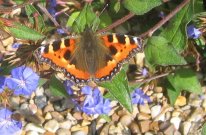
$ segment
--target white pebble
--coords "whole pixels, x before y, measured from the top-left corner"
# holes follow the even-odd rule
[[[151,115],[153,119],[160,114],[162,106],[161,108],[161,105],[156,105],[152,107],[151,110]]]
[[[178,117],[172,117],[170,121],[175,127],[177,131],[178,130],[180,125],[181,119]]]
[[[52,119],[54,120],[49,120],[46,124],[45,122],[44,128],[50,132],[55,133],[59,128],[59,124],[56,120]]]

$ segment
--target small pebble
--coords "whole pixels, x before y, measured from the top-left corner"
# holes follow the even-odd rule
[[[72,132],[71,135],[86,135],[88,134],[83,131],[74,131],[76,132]]]
[[[65,129],[70,129],[71,127],[71,122],[68,120],[64,120],[66,121],[63,121],[59,123],[59,127]]]
[[[42,108],[46,106],[47,104],[47,97],[45,96],[35,96],[34,100],[35,104],[39,107],[37,108]]]
[[[49,121],[45,123],[44,128],[45,129],[49,131],[50,132],[55,133],[59,128],[59,124],[56,120],[52,119],[54,120],[49,120]]]
[[[182,96],[178,96],[178,98],[176,100],[175,105],[178,106],[182,106],[186,105],[186,97]]]
[[[26,135],[39,135],[39,133],[35,131],[30,131],[26,132]]]
[[[9,100],[11,102],[9,102],[11,107],[15,109],[19,109],[20,103],[20,97],[18,96],[11,96]]]
[[[47,112],[44,118],[46,119],[44,120],[48,120],[52,119],[52,116],[50,112]]]
[[[192,124],[190,123],[192,122],[186,122],[188,121],[184,122],[182,125],[184,126],[182,128],[184,129],[182,130],[184,135],[187,135],[189,132]]]
[[[167,135],[174,135],[175,130],[176,130],[174,126],[174,125],[171,124],[169,127],[164,130],[164,134]]]
[[[141,132],[144,133],[149,131],[151,121],[149,120],[145,120],[147,121],[140,121],[139,124]]]
[[[28,123],[25,128],[25,131],[35,131],[39,133],[43,133],[42,134],[46,131],[45,130],[43,127],[36,125],[32,123]]]
[[[156,105],[152,107],[151,110],[151,115],[153,119],[160,114],[162,106],[161,108],[161,105]]]
[[[178,130],[180,125],[181,119],[178,117],[172,117],[170,121],[175,127],[176,130]]]
[[[64,120],[64,118],[59,112],[53,111],[55,112],[51,112],[51,115],[55,120],[60,121]]]
[[[35,92],[35,95],[38,96],[43,96],[44,94],[44,88],[42,87],[38,87]]]
[[[53,112],[54,110],[53,105],[51,104],[47,104],[49,105],[46,105],[43,112],[45,113],[49,112]]]
[[[152,113],[151,112],[150,108],[148,104],[143,104],[145,105],[140,105],[139,108],[140,112],[148,114]]]
[[[61,128],[57,130],[56,134],[59,135],[71,135],[71,133],[69,129],[63,129]]]
[[[151,115],[143,113],[139,113],[137,116],[137,119],[140,120],[147,120],[151,118]]]
[[[133,122],[129,125],[129,128],[132,134],[136,134],[141,133],[140,129],[137,123]]]
[[[134,119],[130,116],[132,115],[125,115],[121,117],[120,120],[121,124],[125,126],[126,126],[130,125],[133,120]]]

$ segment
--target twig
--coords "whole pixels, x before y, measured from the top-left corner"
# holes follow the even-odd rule
[[[96,32],[99,33],[104,32],[110,30],[123,23],[133,17],[135,14],[130,12],[129,14],[118,20],[113,23],[107,27]]]
[[[67,29],[64,28],[60,26],[58,22],[56,21],[54,17],[52,17],[52,15],[48,12],[46,8],[44,7],[39,3],[37,5],[42,11],[43,12],[45,13],[54,24],[57,28],[61,28],[65,33],[69,34],[69,31],[68,33]]]
[[[38,3],[37,6],[47,15],[54,24],[56,27],[60,27],[59,23],[53,18],[47,10],[47,9],[42,6],[42,5]]]
[[[10,7],[2,7],[4,8],[0,7],[0,13],[11,12],[16,9],[24,7],[29,4],[40,1],[38,0],[30,0],[22,4],[16,5],[18,6]]]
[[[172,72],[166,72],[168,73],[164,73],[156,76],[152,76],[151,78],[146,79],[139,83],[144,83],[149,82],[156,79],[164,77],[170,74]]]
[[[102,29],[96,32],[99,33],[104,32],[112,29],[121,24],[125,22],[131,18],[135,15],[134,13],[130,12],[129,14],[118,20],[113,23],[107,27]],[[163,0],[164,3],[168,2],[170,0]]]
[[[150,36],[158,29],[163,25],[169,20],[178,12],[191,1],[189,0],[184,0],[181,4],[177,6],[174,10],[163,19],[150,29],[139,36],[141,37]]]

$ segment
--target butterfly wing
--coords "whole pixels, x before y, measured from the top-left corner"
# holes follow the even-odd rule
[[[142,51],[142,43],[141,39],[137,37],[120,34],[116,34],[114,33],[112,34],[108,34],[100,36],[99,37],[101,41],[102,39],[103,45],[105,45],[110,51],[110,55],[112,59],[108,59],[107,62],[106,66],[103,67],[97,70],[97,71],[95,74],[95,81],[98,81],[109,80],[119,71],[121,67],[124,62],[129,60],[132,57],[138,52]]]
[[[35,52],[35,56],[40,63],[44,62],[50,65],[54,70],[64,72],[68,78],[77,83],[81,82],[83,83],[87,82],[90,78],[90,74],[88,72],[77,69],[73,60],[72,61],[72,56],[74,52],[74,51],[77,47],[76,45],[79,40],[79,38],[71,38],[70,36],[70,38],[58,40],[51,43],[50,44],[39,47]]]

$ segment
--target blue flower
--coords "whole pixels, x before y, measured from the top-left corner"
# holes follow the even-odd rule
[[[22,125],[23,124],[19,121],[15,120],[11,118],[12,112],[6,108],[2,108],[0,111],[0,134],[3,135],[16,135],[21,133]]]
[[[36,90],[37,86],[38,86],[39,76],[34,72],[33,71],[31,68],[23,66],[15,68],[11,71],[11,77],[6,79],[6,84],[9,89],[14,90],[14,94],[17,95],[23,94],[24,95],[31,95],[34,90]]]
[[[72,95],[73,93],[73,89],[70,87],[74,85],[71,81],[67,80],[65,82],[64,80],[64,85],[66,90],[69,95]]]
[[[57,28],[57,33],[61,35],[66,33],[65,32],[64,30],[59,28],[58,30]]]
[[[5,87],[5,82],[6,78],[4,76],[0,76],[0,93],[2,93]]]
[[[142,70],[142,74],[145,78],[148,74],[148,72],[147,68],[143,68]]]
[[[197,28],[196,29],[194,25],[189,25],[187,28],[187,32],[188,38],[196,39],[200,37],[199,36],[201,35],[201,33]]]
[[[108,99],[104,99],[101,94],[98,88],[95,88],[93,91],[93,88],[89,86],[84,86],[82,89],[82,93],[86,95],[85,98],[84,103],[83,101],[82,111],[89,115],[92,114],[107,114],[109,113],[111,109],[110,104],[110,100]]]
[[[18,43],[14,43],[12,46],[12,48],[16,48],[14,49],[20,48],[18,47],[22,45]]]
[[[56,11],[56,9],[55,9],[57,5],[57,4],[56,0],[49,0],[48,5],[49,3],[48,8],[48,12],[54,17],[55,17]]]
[[[136,88],[132,94],[131,95],[133,105],[134,104],[138,104],[143,105],[145,100],[148,102],[151,102],[151,98],[150,100],[149,96],[145,95],[143,91],[141,89],[137,88],[137,90]]]

